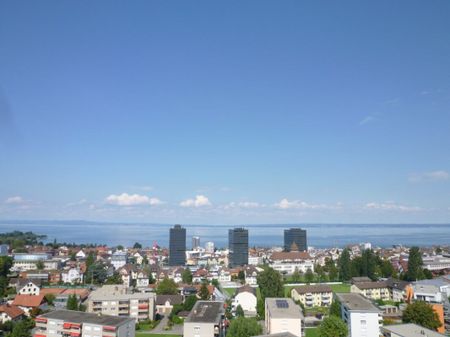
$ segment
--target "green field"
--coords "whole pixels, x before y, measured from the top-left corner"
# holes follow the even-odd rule
[[[236,290],[236,288],[222,288],[222,290],[228,294],[228,295],[233,296],[235,294]]]
[[[181,335],[169,334],[160,334],[142,333],[138,333],[137,331],[136,336],[137,337],[181,337]]]
[[[319,336],[318,332],[318,328],[306,328],[305,331],[305,336],[308,337],[317,337]]]
[[[334,293],[349,293],[350,291],[350,287],[352,287],[348,284],[333,284],[335,285],[330,285]]]

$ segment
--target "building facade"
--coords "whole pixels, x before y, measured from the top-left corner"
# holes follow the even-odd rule
[[[176,225],[170,229],[169,250],[169,265],[172,266],[185,265],[186,259],[186,229],[181,227],[180,225]]]
[[[265,325],[266,331],[269,335],[288,332],[298,337],[303,337],[303,327],[304,317],[300,307],[290,298],[265,298]]]
[[[39,316],[35,318],[36,326],[33,337],[122,337],[135,337],[135,322],[133,319],[124,317],[102,316],[95,314],[76,311],[62,310],[56,310]]]
[[[306,230],[299,228],[290,228],[292,229],[288,229],[284,230],[284,250],[288,252],[291,251],[307,251],[307,237]]]
[[[230,267],[244,266],[248,264],[248,241],[249,237],[248,234],[248,230],[241,228],[229,229],[229,263]]]
[[[183,327],[183,337],[222,337],[224,329],[224,306],[223,302],[207,301],[198,301],[195,305],[186,319],[185,319]]]

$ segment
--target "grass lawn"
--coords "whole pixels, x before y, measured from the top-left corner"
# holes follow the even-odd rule
[[[307,328],[305,329],[306,337],[318,337],[319,335],[318,328]]]
[[[349,293],[350,291],[350,287],[352,287],[348,284],[332,284],[334,285],[330,285],[334,293]]]
[[[236,288],[222,288],[224,292],[226,292],[228,295],[233,296],[235,294],[236,290]]]
[[[170,335],[162,334],[146,333],[142,333],[136,332],[136,337],[181,337],[181,335]]]

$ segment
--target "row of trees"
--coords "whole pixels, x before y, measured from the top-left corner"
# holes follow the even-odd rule
[[[351,259],[349,248],[343,250],[337,263],[338,279],[341,281],[349,281],[352,277],[363,276],[367,276],[373,280],[377,280],[381,277],[399,277],[389,260],[383,259],[378,255],[373,252],[373,250],[369,249],[364,250],[361,255]],[[408,267],[408,271],[400,276],[403,279],[410,281],[414,281],[427,278],[432,278],[431,272],[423,268],[423,263],[421,253],[419,247],[412,247],[409,252]]]

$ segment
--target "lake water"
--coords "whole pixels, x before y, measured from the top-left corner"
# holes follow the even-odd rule
[[[275,225],[244,225],[249,231],[250,246],[281,246],[283,242],[283,229],[293,227],[301,227],[307,230],[308,240],[308,245],[318,247],[342,246],[352,243],[370,242],[374,245],[385,247],[391,246],[396,244],[425,246],[450,244],[450,224],[442,225],[412,224],[372,224],[357,225],[335,224],[310,224],[288,225],[279,224]],[[55,239],[59,242],[78,243],[95,243],[113,245],[132,245],[138,241],[145,246],[150,246],[155,242],[162,246],[167,246],[169,238],[169,228],[173,225],[165,224],[135,224],[101,223],[77,221],[26,221],[20,222],[0,222],[0,232],[6,232],[14,230],[31,231],[48,236],[48,242]],[[236,226],[218,225],[184,225],[187,229],[187,246],[191,247],[191,236],[200,236],[202,245],[208,241],[213,241],[217,247],[226,247],[228,239],[228,229]]]

